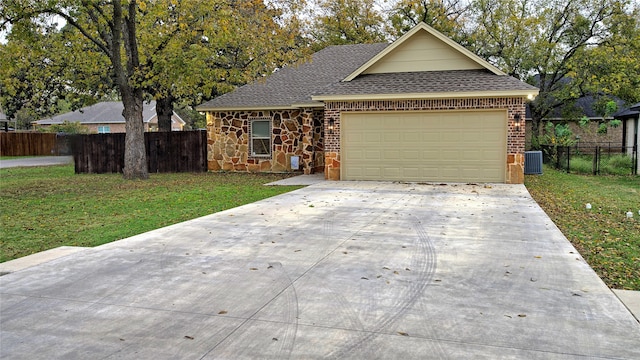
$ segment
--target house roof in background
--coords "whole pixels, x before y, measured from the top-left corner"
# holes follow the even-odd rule
[[[79,122],[82,124],[95,124],[118,123],[125,123],[125,119],[122,114],[125,105],[120,101],[111,101],[107,102],[101,102],[75,111],[61,114],[33,122],[39,125],[48,125],[61,124],[65,121],[74,122]],[[156,116],[156,101],[143,102],[143,120],[146,124]],[[174,112],[173,116],[183,121]]]
[[[630,107],[623,109],[620,111],[614,114],[613,117],[618,119],[622,118],[633,117],[637,117],[640,113],[640,103],[636,103],[636,104],[630,106]]]
[[[375,44],[365,44],[334,46],[330,46],[312,55],[311,60],[297,66],[290,66],[280,69],[269,76],[238,88],[234,91],[215,98],[197,107],[201,111],[206,110],[230,108],[236,109],[241,108],[252,109],[269,107],[276,108],[288,108],[296,104],[312,102],[311,96],[319,89],[342,80],[355,69],[387,47],[388,43],[379,43]]]
[[[589,95],[582,97],[567,105],[556,108],[546,119],[563,119],[563,110],[573,108],[577,111],[583,113],[578,116],[579,117],[585,116],[593,119],[602,118],[601,114],[597,114],[593,107],[597,100],[594,96]],[[624,102],[620,99],[614,98],[613,100],[616,102],[619,108],[623,108]],[[531,113],[528,103],[526,106],[526,118],[531,119]],[[617,117],[620,112],[617,112],[610,117]]]

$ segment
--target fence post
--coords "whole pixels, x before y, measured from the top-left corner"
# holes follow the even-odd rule
[[[592,164],[593,175],[597,175],[599,172],[599,166],[600,160],[599,162],[600,152],[600,146],[596,146],[595,149],[593,159],[593,166]]]
[[[633,146],[632,153],[632,164],[633,166],[632,171],[632,175],[638,175],[639,159],[640,157],[638,151],[638,146],[637,144]]]
[[[571,156],[570,149],[571,149],[570,146],[566,146],[567,155],[566,153],[567,159],[567,165],[566,163],[567,168],[566,172],[569,173],[570,173],[570,154]]]

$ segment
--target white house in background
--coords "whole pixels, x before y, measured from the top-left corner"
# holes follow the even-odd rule
[[[61,124],[66,121],[71,122],[77,122],[89,128],[91,132],[102,133],[125,133],[125,120],[122,114],[124,107],[123,103],[119,101],[112,101],[110,102],[102,102],[71,112],[32,122],[35,128],[45,127],[57,124]],[[143,102],[143,119],[145,132],[154,131],[158,131],[158,119],[156,111],[156,101]],[[186,123],[174,112],[172,116],[171,131],[181,131]]]
[[[0,131],[4,131],[6,132],[15,130],[16,126],[16,121],[14,120],[12,121],[8,119],[8,118],[1,107],[0,108]],[[9,127],[11,122],[12,123],[13,123],[12,127]]]
[[[632,155],[635,149],[637,155],[638,154],[640,143],[640,103],[636,103],[628,108],[621,111],[615,114],[614,117],[622,121],[623,123],[622,129],[623,133],[623,145],[626,149],[626,152],[630,155]],[[638,173],[640,173],[640,160],[637,164]]]

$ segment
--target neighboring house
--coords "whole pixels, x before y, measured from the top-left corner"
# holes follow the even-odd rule
[[[5,114],[1,108],[0,109],[0,131],[6,131],[4,132],[13,131],[16,129],[17,121],[13,120],[13,121],[8,119],[7,115]],[[11,122],[12,123],[14,124],[10,127]]]
[[[597,132],[600,122],[603,121],[602,115],[597,113],[594,109],[597,100],[592,96],[584,96],[566,105],[557,108],[548,116],[543,121],[541,125],[543,130],[546,123],[551,120],[554,124],[565,123],[569,124],[569,129],[573,132],[581,144],[591,145],[608,143],[612,146],[621,146],[622,140],[622,128],[609,128],[606,134],[600,134]],[[531,129],[531,112],[527,103],[526,114],[527,130]],[[585,128],[580,127],[579,120],[584,116],[590,119],[590,124]],[[528,131],[527,138],[527,147],[531,142],[531,137],[532,133]],[[615,99],[619,107],[623,106],[624,102],[619,99]],[[613,115],[604,119],[607,121],[614,119]]]
[[[32,123],[36,128],[50,126],[56,124],[61,124],[66,121],[71,122],[77,122],[88,127],[92,133],[125,133],[125,119],[122,114],[124,107],[123,103],[119,101],[112,101],[110,102],[102,102],[71,112],[36,121]],[[143,113],[144,131],[158,131],[158,121],[156,112],[155,101],[143,102]],[[185,123],[174,111],[172,118],[172,131],[182,131]]]
[[[306,175],[321,170],[329,180],[370,180],[522,183],[525,139],[524,125],[525,103],[538,94],[538,89],[507,75],[426,24],[421,23],[393,43],[331,46],[315,54],[308,63],[279,70],[272,75],[200,105],[197,109],[207,113],[210,170],[279,172],[295,170],[298,164]]]

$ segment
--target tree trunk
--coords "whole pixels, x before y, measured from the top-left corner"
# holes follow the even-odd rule
[[[158,119],[158,131],[163,132],[169,132],[172,130],[171,125],[172,125],[173,105],[174,98],[170,96],[157,99],[156,104],[156,111]]]
[[[133,0],[128,5],[126,15],[118,1],[113,2],[114,6],[114,40],[112,46],[112,62],[124,107],[123,114],[125,121],[125,155],[123,173],[123,177],[128,180],[139,179],[148,179],[149,175],[144,137],[144,128],[142,112],[143,108],[143,89],[130,84],[140,66],[136,35],[136,18],[137,2]],[[120,54],[120,35],[124,45],[126,64],[126,71],[122,64],[122,58]]]
[[[148,179],[149,176],[144,135],[144,126],[142,112],[143,101],[142,95],[136,96],[135,91],[128,95],[123,94],[123,102],[124,106],[123,115],[125,119],[125,126],[126,130],[125,141],[125,155],[123,173],[123,177],[130,180],[137,179]]]

